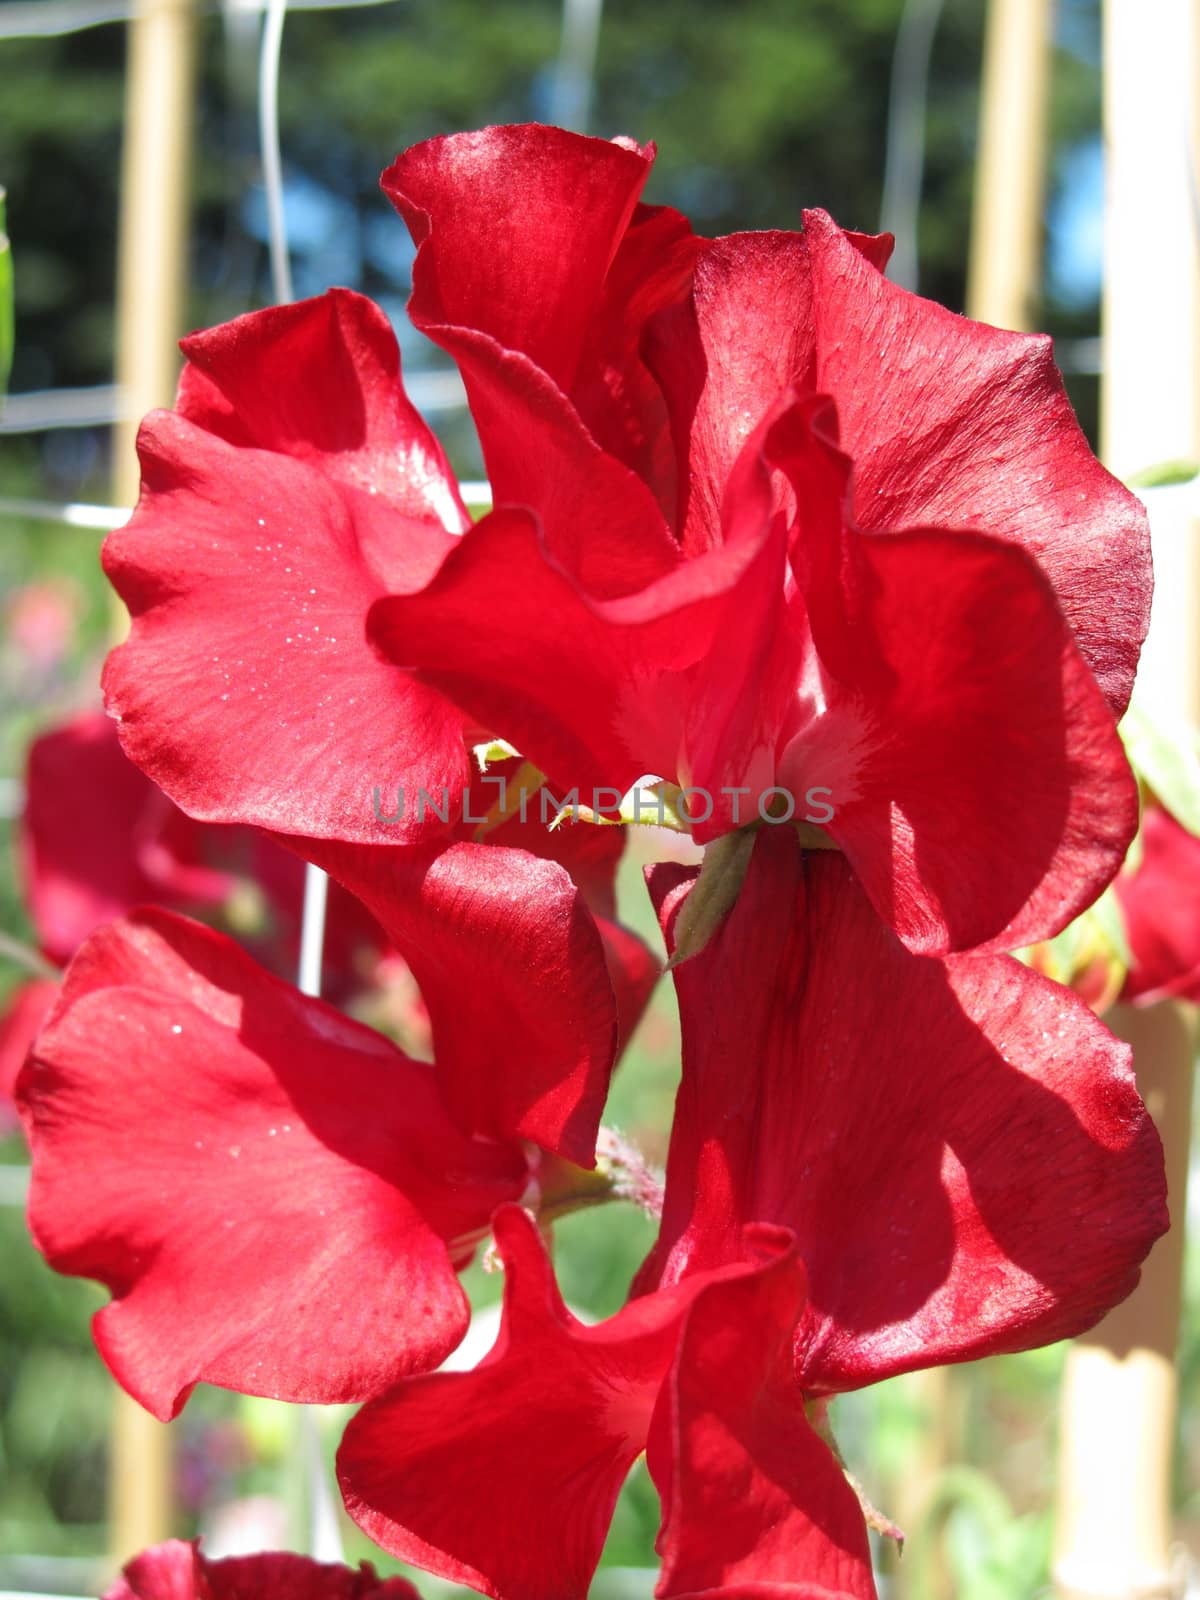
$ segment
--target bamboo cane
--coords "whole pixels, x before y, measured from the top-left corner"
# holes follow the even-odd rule
[[[1042,203],[1044,195],[1050,50],[1050,0],[992,0],[987,11],[966,309],[970,317],[1013,330],[1029,330],[1040,280]]]
[[[1167,1003],[1141,1010],[1119,1007],[1109,1021],[1132,1043],[1139,1085],[1164,1139],[1172,1231],[1152,1252],[1137,1291],[1069,1353],[1062,1397],[1055,1577],[1060,1600],[1147,1600],[1182,1595],[1185,1578],[1172,1545],[1171,1472],[1176,1419],[1175,1351],[1179,1316],[1193,1068],[1196,1042],[1195,1016],[1188,1007]],[[1102,445],[1109,466],[1125,475],[1167,459],[1200,455],[1200,269],[1195,210],[1196,99],[1200,81],[1200,0],[1106,0],[1104,49],[1107,196]],[[1154,618],[1139,680],[1139,694],[1151,709],[1194,722],[1200,715],[1200,540],[1196,526],[1171,511],[1153,520],[1157,577]]]
[[[194,0],[138,0],[128,31],[125,126],[121,179],[118,261],[116,374],[123,409],[114,437],[113,492],[118,506],[136,501],[139,477],[134,445],[138,420],[151,408],[172,403],[178,368],[177,340],[183,328],[194,60]],[[119,1390],[114,1398],[109,1461],[110,1531],[112,1553],[118,1563],[168,1535],[172,1527],[168,1430]],[[114,628],[124,628],[123,611]]]

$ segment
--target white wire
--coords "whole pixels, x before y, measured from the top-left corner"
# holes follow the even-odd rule
[[[278,95],[281,47],[288,0],[268,0],[262,34],[259,73],[259,126],[262,169],[268,219],[269,253],[274,298],[277,303],[289,303],[293,297],[286,228],[278,115]]]
[[[23,37],[49,37],[66,35],[109,23],[128,22],[136,12],[133,0],[3,0],[0,4],[0,40]],[[291,10],[332,10],[380,6],[397,0],[290,0]],[[256,13],[263,11],[270,0],[236,0],[236,9]],[[217,0],[204,9],[218,10]]]
[[[552,123],[584,133],[588,130],[594,86],[594,78],[603,0],[562,0],[562,24],[560,52],[552,82],[550,117]]]
[[[279,69],[287,0],[268,0],[263,26],[259,70],[259,126],[263,180],[267,206],[270,267],[275,302],[288,303],[293,299],[284,202],[278,114]],[[339,1522],[324,1463],[319,1421],[313,1408],[305,1406],[299,1416],[299,1436],[308,1491],[308,1553],[317,1560],[342,1562],[345,1555]],[[320,995],[329,880],[324,871],[310,863],[306,865],[297,984],[302,993],[316,998]]]
[[[880,229],[895,234],[896,243],[888,271],[890,279],[915,292],[919,280],[917,243],[920,200],[924,176],[929,66],[934,39],[945,0],[906,0],[897,32],[892,65]]]

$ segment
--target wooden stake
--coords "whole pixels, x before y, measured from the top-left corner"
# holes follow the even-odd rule
[[[138,422],[147,410],[172,403],[178,370],[177,341],[183,330],[193,89],[195,12],[193,0],[139,0],[129,27],[119,225],[116,377],[124,406],[114,439],[113,492],[117,505],[134,504],[140,476],[134,447]],[[171,1468],[167,1429],[119,1390],[114,1399],[110,1451],[110,1530],[112,1554],[117,1563],[170,1535],[172,1522]],[[115,629],[123,632],[125,615],[120,607]]]
[[[1171,1473],[1176,1421],[1175,1351],[1179,1316],[1196,1025],[1191,1008],[1167,1003],[1138,1010],[1119,1006],[1109,1022],[1132,1043],[1139,1085],[1164,1140],[1173,1231],[1153,1249],[1137,1291],[1068,1354],[1062,1401],[1055,1576],[1060,1600],[1152,1600],[1183,1595],[1183,1579],[1172,1552]],[[1105,0],[1106,265],[1103,322],[1102,452],[1111,468],[1124,476],[1169,459],[1195,459],[1200,453],[1200,261],[1195,203],[1196,105],[1200,81],[1200,0]],[[1156,584],[1154,616],[1138,682],[1139,699],[1166,720],[1200,720],[1200,540],[1197,527],[1167,502],[1162,512],[1152,506]]]
[[[1045,180],[1050,45],[1050,0],[990,0],[986,24],[966,309],[970,317],[1012,330],[1029,330],[1040,283],[1042,209]]]

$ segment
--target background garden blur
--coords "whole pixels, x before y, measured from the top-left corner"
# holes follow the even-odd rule
[[[479,455],[444,356],[420,340],[403,317],[413,251],[405,229],[377,188],[378,173],[399,149],[434,133],[503,121],[587,119],[589,131],[658,141],[659,157],[646,198],[683,208],[699,232],[795,225],[801,205],[825,206],[845,226],[873,232],[880,224],[890,90],[902,0],[607,0],[589,105],[560,69],[560,0],[396,0],[291,12],[284,41],[280,104],[288,221],[297,296],[345,283],[375,296],[397,323],[406,367],[461,476],[481,476]],[[0,498],[105,503],[111,493],[115,273],[126,37],[121,20],[76,23],[122,11],[83,0],[0,2],[0,169],[14,249],[17,330],[9,407],[0,414]],[[1049,1585],[1056,1393],[1064,1350],[1057,1348],[900,1381],[838,1401],[833,1419],[845,1457],[876,1504],[909,1532],[899,1587],[909,1597],[1022,1600]],[[25,1150],[4,1104],[0,1108],[0,1589],[94,1595],[107,1577],[106,1462],[113,1387],[89,1339],[88,1318],[102,1292],[50,1273],[28,1243],[22,1212]],[[94,530],[0,514],[0,929],[30,939],[11,842],[27,744],[40,729],[98,703],[98,669],[114,624]],[[201,15],[187,326],[212,325],[271,300],[256,115],[259,8],[227,0]],[[1062,0],[1055,12],[1042,288],[1033,323],[1056,335],[1072,398],[1096,441],[1102,178],[1098,0]],[[295,1435],[286,1408],[201,1387],[174,1426],[178,1532],[205,1531],[213,1554],[250,1542],[287,1543],[296,1484]],[[920,291],[959,311],[965,304],[984,18],[983,0],[944,0],[930,57],[918,241]],[[641,1214],[615,1207],[568,1220],[559,1261],[568,1302],[594,1318],[617,1308],[651,1233]],[[664,984],[619,1074],[612,1120],[660,1161],[678,1060],[673,997]],[[1200,1549],[1200,1260],[1192,1249],[1179,1365],[1183,1421],[1177,1469],[1177,1535]],[[623,1497],[596,1594],[647,1594],[657,1516],[655,1493],[640,1467]],[[635,861],[626,874],[625,916],[653,938]],[[497,1299],[500,1281],[473,1268],[469,1282],[480,1303]],[[0,1001],[21,975],[0,956]],[[371,1554],[360,1534],[346,1530],[351,1556]]]

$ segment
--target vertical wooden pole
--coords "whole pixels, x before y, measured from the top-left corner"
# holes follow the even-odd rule
[[[986,24],[966,309],[970,317],[1012,330],[1029,330],[1040,281],[1042,210],[1045,184],[1051,0],[990,0]]]
[[[1137,1291],[1069,1352],[1062,1401],[1055,1577],[1060,1600],[1152,1600],[1184,1593],[1171,1542],[1171,1474],[1176,1418],[1175,1352],[1178,1328],[1196,1028],[1191,1008],[1167,1003],[1141,1009],[1118,1007],[1109,1022],[1132,1043],[1139,1085],[1159,1128],[1166,1155],[1172,1232],[1153,1249]],[[1165,460],[1200,456],[1200,257],[1195,200],[1197,94],[1200,89],[1200,0],[1105,0],[1106,258],[1103,321],[1102,452],[1111,469],[1125,476]],[[1168,720],[1200,720],[1200,539],[1197,527],[1168,500],[1152,507],[1156,584],[1154,615],[1137,687],[1140,700]]]
[[[193,112],[195,0],[138,0],[129,26],[118,248],[116,380],[123,398],[123,415],[116,432],[114,452],[114,491],[119,505],[133,504],[138,488],[138,469],[134,447],[138,425],[145,411],[172,403],[179,366],[177,343],[183,328],[188,236],[190,154]]]
[[[114,439],[113,492],[117,505],[134,504],[140,476],[134,447],[138,422],[147,410],[172,403],[178,368],[177,341],[183,330],[194,68],[195,0],[139,0],[129,26],[119,224],[116,377],[124,409]],[[167,1429],[119,1390],[114,1401],[110,1455],[110,1531],[112,1554],[118,1563],[170,1534],[171,1528],[171,1467]]]

